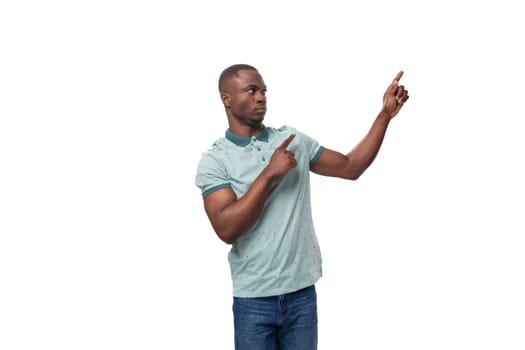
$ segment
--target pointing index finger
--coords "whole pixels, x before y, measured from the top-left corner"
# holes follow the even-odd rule
[[[395,78],[394,77],[393,83],[397,84],[403,75],[404,72],[402,71],[400,71]]]
[[[279,148],[284,149],[286,149],[290,143],[296,135],[296,133],[291,133],[283,142],[279,147]]]

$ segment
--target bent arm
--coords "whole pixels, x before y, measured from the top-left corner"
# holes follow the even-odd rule
[[[315,173],[326,176],[338,177],[351,180],[357,180],[372,163],[376,157],[379,151],[385,136],[387,128],[391,118],[382,111],[375,120],[366,136],[346,155],[329,149],[325,149],[317,161],[312,165],[311,170]]]
[[[226,243],[231,244],[252,226],[260,216],[269,193],[272,182],[273,182],[271,174],[265,170],[257,177],[248,191],[238,200],[232,188],[225,188],[207,195],[204,199],[205,210],[212,225],[219,238]]]
[[[356,146],[352,151],[345,155],[338,152],[326,149],[321,155],[315,164],[311,165],[311,170],[316,173],[321,175],[337,177],[353,180],[357,180],[372,163],[377,155],[384,139],[390,120],[397,115],[409,97],[408,92],[403,86],[398,84],[404,72],[400,71],[385,92],[383,99],[383,107],[373,123],[369,131],[366,135]]]
[[[294,153],[286,149],[295,136],[294,132],[288,136],[284,141],[274,152],[267,167],[257,176],[247,192],[239,200],[231,188],[225,188],[207,195],[204,199],[205,210],[214,229],[220,239],[229,244],[231,244],[252,226],[254,225],[261,215],[272,185],[275,181],[297,165],[295,158]]]

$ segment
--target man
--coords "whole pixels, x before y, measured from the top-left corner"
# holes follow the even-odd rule
[[[266,108],[266,86],[261,75],[253,66],[238,63],[225,69],[219,77],[219,89],[229,125],[224,137],[216,141],[210,149],[202,155],[196,175],[196,185],[201,189],[206,213],[218,237],[232,246],[228,256],[233,284],[233,306],[236,349],[286,350],[295,349],[305,350],[317,348],[317,308],[315,284],[322,274],[320,253],[311,214],[309,173],[355,180],[369,167],[378,153],[390,121],[400,110],[409,97],[407,91],[399,82],[403,72],[399,72],[383,96],[383,106],[366,136],[346,155],[320,146],[314,139],[290,127],[273,128],[263,125]]]

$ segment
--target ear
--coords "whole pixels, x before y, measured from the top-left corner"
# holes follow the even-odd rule
[[[221,99],[225,108],[230,108],[230,98],[228,94],[226,93],[221,93]]]

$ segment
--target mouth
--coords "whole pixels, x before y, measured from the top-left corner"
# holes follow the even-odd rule
[[[259,106],[260,107],[257,107],[253,110],[256,112],[260,112],[258,113],[265,112],[266,112],[266,106]]]

